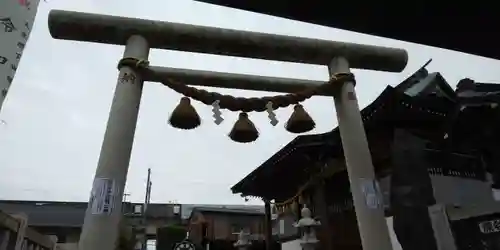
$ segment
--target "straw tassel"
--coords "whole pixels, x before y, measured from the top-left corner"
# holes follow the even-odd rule
[[[169,122],[173,127],[186,130],[193,129],[197,127],[202,123],[200,117],[193,106],[192,106],[189,97],[182,97],[179,103],[173,111],[170,117]]]
[[[287,131],[291,132],[292,133],[302,133],[310,131],[314,129],[315,127],[315,123],[313,119],[311,117],[305,110],[302,105],[298,104],[294,106],[294,110],[292,114],[287,122],[285,127]]]
[[[248,118],[248,114],[244,112],[243,112],[239,114],[239,117],[231,131],[229,135],[230,138],[234,141],[242,143],[247,143],[255,141],[258,138],[259,134],[255,126],[252,121]]]

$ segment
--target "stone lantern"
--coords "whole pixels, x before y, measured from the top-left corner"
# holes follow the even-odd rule
[[[317,227],[321,225],[320,221],[318,221],[312,218],[310,209],[304,206],[301,211],[301,219],[293,225],[298,228],[301,235],[300,243],[303,249],[304,250],[313,250],[319,242],[316,236],[316,231]]]
[[[241,230],[239,234],[238,232],[238,238],[237,242],[234,243],[234,247],[238,248],[238,250],[248,250],[252,243],[250,239],[250,234],[246,232],[244,231],[246,230]]]

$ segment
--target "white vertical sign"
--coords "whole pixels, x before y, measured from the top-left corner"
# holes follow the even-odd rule
[[[383,202],[381,198],[381,194],[380,187],[377,180],[376,180],[361,178],[360,182],[362,191],[365,197],[365,201],[367,206],[372,209],[376,209],[382,207],[383,207]]]
[[[33,24],[36,14],[39,2],[39,0],[0,0],[0,110],[5,98],[12,83],[22,55],[23,51],[26,46]]]
[[[115,181],[111,179],[103,178],[96,178],[94,182],[89,203],[89,205],[92,214],[100,215],[102,214],[107,215],[111,214],[114,208],[114,203],[116,192],[116,188]]]
[[[285,221],[282,219],[280,219],[279,222],[279,234],[280,234],[284,235],[285,233]]]

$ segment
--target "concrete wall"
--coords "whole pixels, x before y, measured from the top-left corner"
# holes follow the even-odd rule
[[[491,213],[500,211],[500,203],[494,199],[490,182],[467,178],[449,176],[431,175],[431,182],[433,186],[434,195],[437,204],[441,204],[445,205],[448,214],[451,220],[459,219]],[[388,208],[390,200],[390,176],[379,180],[385,206]]]
[[[495,203],[492,192],[491,185],[489,182],[474,179],[457,177],[436,175],[431,177],[431,181],[434,188],[434,196],[438,204],[446,204],[450,206],[462,207],[469,206],[489,206]]]
[[[490,181],[482,181],[455,177],[441,176],[433,176],[432,178],[433,184],[439,188],[435,188],[435,197],[441,204],[445,204],[447,214],[451,220],[456,220],[488,214],[500,212],[500,203],[494,199]]]
[[[291,241],[285,242],[281,244],[281,246],[282,250],[302,250],[301,246],[300,245],[300,240],[293,240]]]

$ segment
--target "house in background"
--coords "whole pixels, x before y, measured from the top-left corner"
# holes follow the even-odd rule
[[[28,218],[27,222],[29,227],[45,235],[50,235],[57,236],[58,240],[58,246],[70,249],[77,246],[87,207],[87,202],[38,201],[8,200],[0,200],[0,209],[6,213],[11,214],[25,214]],[[217,209],[222,209],[252,211],[263,211],[263,206],[239,205],[223,205],[187,204],[165,203],[150,203],[147,208],[146,214],[147,222],[147,227],[144,228],[143,223],[144,217],[142,213],[143,207],[143,203],[136,203],[124,202],[122,206],[123,213],[127,224],[133,227],[135,231],[139,231],[145,233],[147,238],[153,243],[157,237],[157,229],[175,225],[187,226],[189,223],[190,215],[195,208],[201,207]]]
[[[65,249],[75,249],[79,239],[87,207],[87,202],[66,202],[42,201],[0,200],[0,209],[6,213],[11,214],[25,214],[27,218],[27,223],[29,227],[45,235],[57,236],[58,246]],[[145,233],[148,239],[156,239],[157,228],[173,225],[177,225],[182,223],[181,212],[182,205],[178,204],[162,203],[152,203],[148,205],[146,213],[147,226],[145,227],[143,223],[144,217],[142,213],[143,208],[141,203],[136,203],[124,202],[122,206],[124,217],[124,222],[135,230]]]
[[[264,239],[265,221],[265,215],[263,207],[259,209],[251,208],[245,209],[202,207],[194,207],[188,221],[188,226],[189,236],[193,243],[200,245],[217,240],[222,240],[233,241],[237,240],[237,235],[241,230],[245,230],[251,234],[256,239]]]

